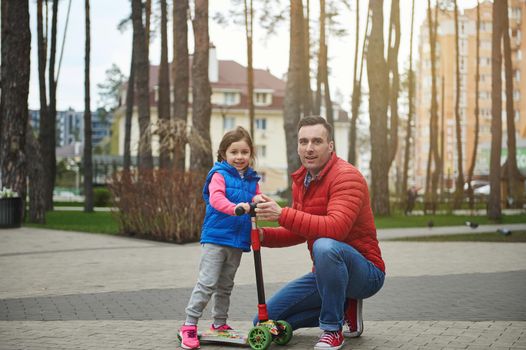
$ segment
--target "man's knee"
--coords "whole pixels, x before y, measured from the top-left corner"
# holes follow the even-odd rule
[[[314,257],[319,259],[320,258],[328,257],[338,253],[341,242],[339,242],[333,239],[327,238],[319,238],[313,243],[313,247],[312,249]]]

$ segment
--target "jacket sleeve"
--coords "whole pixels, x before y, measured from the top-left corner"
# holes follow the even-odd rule
[[[307,239],[326,238],[331,238],[340,241],[345,241],[351,230],[357,218],[364,203],[364,199],[367,194],[365,179],[360,175],[354,172],[346,171],[338,175],[328,186],[328,202],[326,215],[314,215],[291,208],[284,208],[279,219],[279,224],[290,231]]]
[[[263,229],[264,233],[264,238],[261,244],[265,247],[275,248],[292,246],[295,245],[300,244],[306,241],[305,238],[290,231],[285,228],[281,227],[267,227]]]

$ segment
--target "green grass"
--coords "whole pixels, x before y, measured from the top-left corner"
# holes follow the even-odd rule
[[[85,213],[81,211],[53,211],[46,214],[46,224],[42,225],[25,223],[24,226],[73,231],[109,234],[118,234],[118,223],[110,212],[101,212]]]
[[[476,233],[466,234],[444,235],[413,237],[394,238],[388,240],[393,241],[402,241],[406,242],[410,241],[415,242],[507,242],[512,243],[521,242],[526,243],[526,231],[516,231],[518,232],[513,232],[509,235],[503,235],[499,233]]]
[[[81,211],[54,211],[46,213],[46,225],[28,224],[24,226],[64,230],[111,234],[118,234],[118,223],[110,212],[103,212],[85,213]],[[432,220],[435,226],[448,226],[463,225],[467,221],[472,221],[482,224],[496,224],[483,216],[466,216],[444,215],[410,216],[395,215],[388,217],[378,217],[374,219],[378,229],[391,228],[416,227],[426,227],[428,222]],[[514,215],[504,216],[499,223],[503,224],[520,223],[526,223],[526,214]],[[271,222],[262,221],[258,222],[258,227],[269,227],[278,226],[277,222]]]
[[[466,221],[472,221],[481,225],[484,224],[501,224],[526,223],[526,214],[513,215],[503,216],[501,220],[497,222],[490,220],[485,216],[479,216],[457,215],[446,214],[442,215],[432,215],[412,216],[396,215],[385,217],[375,217],[375,221],[376,227],[381,229],[388,228],[421,227],[426,227],[429,221],[433,221],[433,226],[453,226],[464,225]]]

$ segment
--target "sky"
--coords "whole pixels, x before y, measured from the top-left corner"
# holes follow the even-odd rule
[[[121,33],[117,28],[119,22],[131,14],[131,6],[129,0],[91,0],[91,109],[96,109],[100,104],[97,85],[105,80],[105,71],[115,64],[128,76],[131,55],[132,27]],[[62,0],[59,9],[57,56],[57,64],[59,60],[68,3],[71,1],[71,10],[57,90],[57,110],[69,109],[84,110],[84,0]],[[339,22],[348,29],[349,35],[341,38],[330,36],[328,40],[329,50],[329,64],[331,68],[330,85],[334,100],[341,103],[344,108],[348,108],[352,87],[353,74],[355,13],[343,8],[339,14]],[[289,36],[288,21],[277,27],[277,34],[268,37],[256,22],[254,28],[254,68],[269,69],[277,77],[283,77],[288,68]],[[246,66],[246,50],[243,26],[231,24],[224,26],[218,25],[211,19],[209,23],[210,40],[216,45],[218,59],[234,60]],[[36,1],[30,1],[30,24],[32,36],[29,109],[39,109],[38,75],[36,37]],[[400,0],[401,32],[401,43],[399,55],[400,69],[408,66],[410,25],[411,21],[411,0]],[[415,35],[413,43],[413,59],[417,60],[418,28],[426,17],[427,1],[415,0]],[[210,6],[209,11],[210,17],[218,11],[226,14],[231,5],[231,0],[209,0]],[[158,64],[160,56],[160,40],[158,34],[150,45],[150,64]],[[476,0],[459,0],[460,9],[476,6]],[[385,1],[384,18],[388,20],[390,8],[390,1]],[[362,0],[360,4],[361,19],[365,18],[366,1]],[[189,24],[189,52],[193,52],[192,30]],[[311,0],[311,18],[317,11],[317,1]],[[158,11],[158,1],[153,0],[153,11]],[[350,0],[353,12],[355,8],[355,2]],[[171,44],[169,44],[169,59],[171,60]],[[171,43],[171,30],[169,26],[169,39]],[[365,26],[364,21],[361,25],[362,32]]]

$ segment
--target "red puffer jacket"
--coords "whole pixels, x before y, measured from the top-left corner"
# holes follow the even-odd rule
[[[366,258],[385,273],[385,266],[378,243],[374,219],[371,208],[367,183],[361,174],[354,166],[339,158],[333,153],[329,161],[317,177],[312,180],[307,190],[303,183],[307,171],[303,166],[292,175],[293,206],[283,208],[279,220],[280,228],[264,228],[264,238],[262,245],[268,247],[283,247],[295,245],[307,241],[309,250],[312,257],[312,245],[317,238],[324,237],[347,243],[355,248]]]

